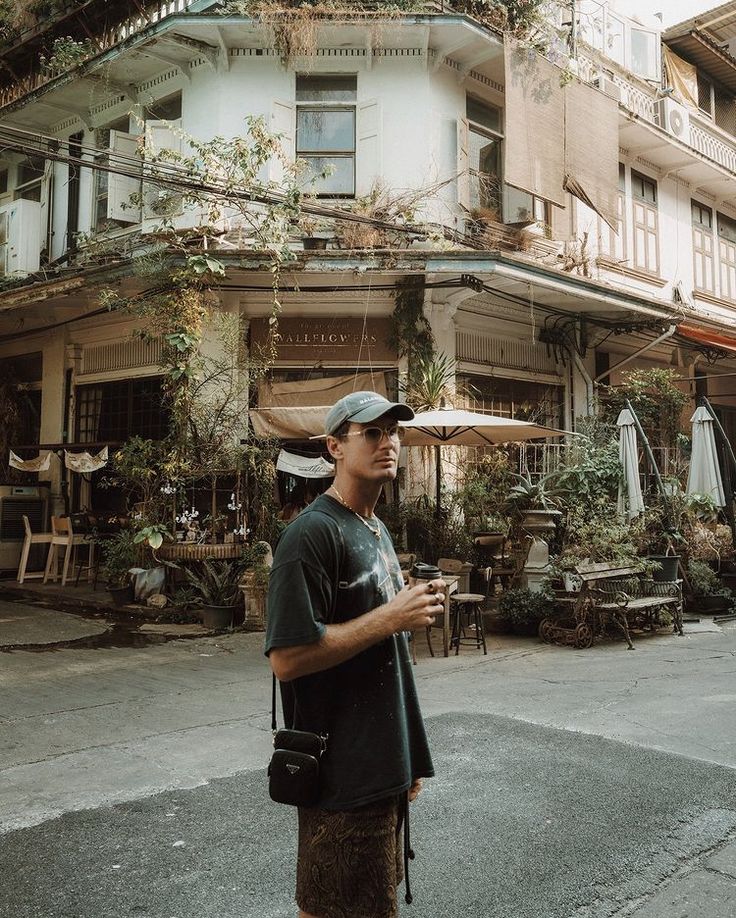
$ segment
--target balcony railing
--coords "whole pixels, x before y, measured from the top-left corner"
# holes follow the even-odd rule
[[[581,78],[587,82],[593,82],[601,73],[606,72],[606,79],[613,82],[620,92],[620,99],[623,106],[646,122],[664,128],[662,121],[663,109],[661,104],[663,97],[653,88],[633,77],[628,78],[618,71],[612,69],[616,66],[609,61],[596,61],[582,54],[579,61]],[[731,172],[736,174],[736,140],[713,126],[707,118],[690,110],[682,135],[676,138],[713,163]]]

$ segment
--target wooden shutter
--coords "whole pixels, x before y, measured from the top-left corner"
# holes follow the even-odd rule
[[[143,202],[144,216],[148,218],[168,217],[182,212],[183,196],[174,190],[154,183],[143,182]],[[145,151],[147,157],[157,156],[164,150],[182,154],[182,139],[178,130],[182,122],[178,120],[173,122],[157,121],[146,122]],[[154,175],[158,164],[153,163],[144,167],[144,174],[149,168]],[[172,160],[165,158],[160,161],[164,165]]]
[[[107,219],[128,223],[138,223],[140,219],[140,207],[130,203],[131,195],[141,194],[142,162],[139,146],[139,137],[122,132],[110,130],[110,166],[113,170],[120,166],[128,171],[138,170],[138,176],[119,175],[114,172],[110,172],[108,182]],[[136,161],[141,165],[136,167]]]
[[[356,195],[361,196],[369,194],[376,181],[380,179],[382,174],[382,112],[380,102],[376,100],[369,100],[358,104],[356,115],[357,122],[356,127],[357,140],[356,149]]]
[[[457,196],[458,204],[469,210],[470,206],[470,170],[469,147],[469,121],[465,118],[457,118],[457,125]]]
[[[295,158],[295,140],[296,118],[294,103],[285,101],[273,100],[271,115],[271,132],[278,135],[286,162],[293,162]],[[277,156],[273,156],[269,162],[268,177],[270,181],[280,184],[284,183],[284,170],[282,160]]]

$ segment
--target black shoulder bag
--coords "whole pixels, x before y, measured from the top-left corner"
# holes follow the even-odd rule
[[[276,679],[275,674],[272,678],[272,725],[274,752],[268,767],[269,785],[269,795],[274,802],[297,806],[310,807],[317,803],[320,791],[320,760],[327,747],[327,736],[304,731],[284,729],[278,730],[276,718]]]

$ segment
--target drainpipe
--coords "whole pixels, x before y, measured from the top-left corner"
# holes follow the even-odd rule
[[[668,330],[647,344],[597,376],[593,382],[597,383],[603,378],[611,374],[611,372],[620,368],[674,335],[678,326],[674,324],[669,326]]]
[[[586,389],[586,400],[587,406],[586,411],[588,416],[592,413],[594,401],[594,382],[589,373],[582,359],[574,348],[570,350],[573,360],[585,383]]]

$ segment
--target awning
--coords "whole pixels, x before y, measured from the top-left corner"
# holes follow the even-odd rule
[[[277,457],[277,470],[299,477],[314,479],[333,477],[335,473],[335,466],[322,457],[306,457],[295,454],[282,449]]]
[[[719,349],[736,354],[736,337],[720,334],[716,332],[684,324],[679,324],[677,330],[677,334],[700,344]]]
[[[274,437],[286,440],[306,440],[315,435],[324,433],[324,424],[327,413],[331,405],[324,406],[307,406],[299,407],[251,409],[249,413],[255,434],[260,437]]]
[[[685,34],[669,39],[665,38],[666,44],[672,48],[681,56],[715,79],[731,92],[736,92],[736,60],[727,51],[720,47],[701,31],[695,29]]]

